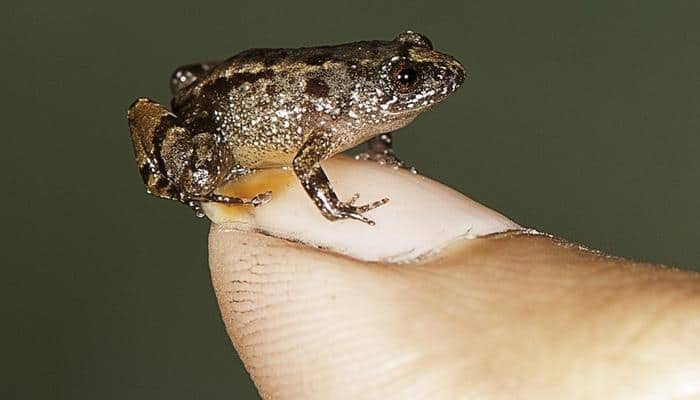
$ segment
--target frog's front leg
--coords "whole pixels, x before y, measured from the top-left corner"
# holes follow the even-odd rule
[[[367,142],[367,149],[365,152],[358,154],[355,158],[359,160],[371,160],[379,163],[383,165],[388,165],[397,168],[404,168],[415,172],[414,167],[409,167],[401,160],[397,157],[393,149],[393,139],[391,133],[383,133],[371,139]]]
[[[318,132],[311,135],[298,152],[293,161],[293,168],[302,185],[323,215],[329,220],[348,219],[355,219],[374,226],[373,221],[363,215],[366,212],[387,203],[390,199],[386,198],[361,206],[355,206],[354,202],[358,197],[357,193],[349,202],[340,201],[337,195],[332,188],[328,178],[320,165],[321,161],[333,153],[333,141],[331,135],[325,132]]]

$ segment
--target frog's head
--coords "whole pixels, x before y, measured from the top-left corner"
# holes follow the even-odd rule
[[[451,56],[435,51],[429,39],[423,35],[409,31],[399,34],[393,41],[379,42],[372,56],[366,56],[355,87],[356,91],[353,97],[362,112],[370,114],[373,127],[372,134],[394,130],[406,125],[418,115],[444,99],[460,87],[464,83],[466,72],[462,64]]]
[[[408,31],[401,34],[390,43],[389,57],[377,66],[377,86],[384,94],[381,100],[380,106],[387,114],[394,115],[399,114],[416,115],[447,97],[462,85],[466,75],[464,66],[453,57],[433,50],[432,44],[428,38],[418,33]]]

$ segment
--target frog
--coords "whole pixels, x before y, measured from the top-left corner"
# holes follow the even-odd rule
[[[406,166],[394,153],[392,133],[409,124],[419,115],[454,93],[465,82],[466,68],[453,56],[436,51],[427,36],[413,31],[404,31],[391,40],[374,40],[313,47],[291,48],[249,49],[224,60],[195,63],[177,68],[171,76],[170,86],[172,93],[171,108],[145,97],[138,98],[128,109],[127,116],[135,156],[147,193],[186,204],[193,208],[197,216],[203,216],[201,203],[209,202],[259,207],[272,199],[270,190],[248,198],[227,196],[215,192],[222,185],[263,169],[274,168],[291,169],[305,191],[323,216],[332,221],[352,219],[374,226],[374,221],[364,214],[390,201],[385,198],[362,205],[356,204],[358,193],[345,202],[337,195],[321,165],[324,160],[366,142],[368,149],[357,157],[399,167]]]

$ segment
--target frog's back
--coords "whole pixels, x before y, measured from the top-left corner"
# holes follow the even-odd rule
[[[334,61],[352,63],[359,63],[363,60],[374,59],[386,52],[386,47],[397,47],[393,42],[385,41],[361,41],[339,45],[308,47],[290,49],[284,48],[259,48],[249,49],[232,56],[224,62],[229,68],[246,67],[254,65],[260,68],[271,68],[275,69],[286,68],[293,65],[306,66],[311,67],[321,65],[328,61]]]
[[[250,65],[238,65],[234,69],[231,63],[227,62],[213,70],[207,77],[176,94],[173,100],[173,110],[190,130],[197,132],[212,132],[221,138],[237,163],[245,167],[258,168],[268,166],[289,165],[294,155],[301,146],[304,140],[300,126],[302,122],[298,117],[308,109],[299,94],[303,89],[303,83],[288,78],[290,73],[281,71],[275,72],[269,69],[256,70]],[[294,119],[292,113],[296,113]]]
[[[221,82],[221,78],[226,78],[236,83],[252,82],[290,73],[302,71],[312,72],[322,68],[325,63],[332,62],[349,65],[358,65],[368,60],[375,60],[381,58],[393,49],[397,47],[396,43],[388,41],[361,41],[339,45],[295,48],[254,48],[243,51],[219,63],[200,79],[179,91],[175,95],[174,103],[181,105],[208,86],[216,85]]]
[[[237,160],[247,166],[288,165],[310,130],[304,129],[313,113],[313,102],[321,98],[333,103],[343,100],[334,98],[334,93],[348,93],[344,86],[353,84],[347,78],[336,79],[333,87],[343,86],[343,90],[331,91],[326,83],[312,78],[328,71],[330,61],[336,68],[347,69],[378,58],[393,43],[381,41],[366,41],[334,46],[327,46],[293,49],[251,49],[240,53],[218,64],[205,75],[188,86],[176,92],[172,102],[173,110],[193,132],[218,132],[230,146]],[[335,72],[336,77],[346,75]]]

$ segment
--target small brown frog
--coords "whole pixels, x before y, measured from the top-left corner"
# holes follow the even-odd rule
[[[270,191],[251,198],[237,198],[216,194],[215,190],[223,183],[262,168],[291,167],[306,191],[324,216],[331,220],[350,218],[373,224],[363,213],[388,202],[387,198],[365,205],[354,205],[357,196],[346,202],[339,199],[320,165],[320,161],[369,140],[369,149],[360,157],[400,166],[404,165],[393,154],[390,132],[405,126],[420,114],[455,91],[465,80],[465,68],[452,57],[433,50],[431,42],[423,35],[408,31],[391,41],[364,41],[339,45],[292,49],[250,49],[223,61],[188,65],[177,69],[171,79],[172,113],[164,106],[146,98],[137,99],[128,110],[128,118],[136,159],[148,193],[189,204],[202,217],[200,202],[260,205],[270,200]]]

